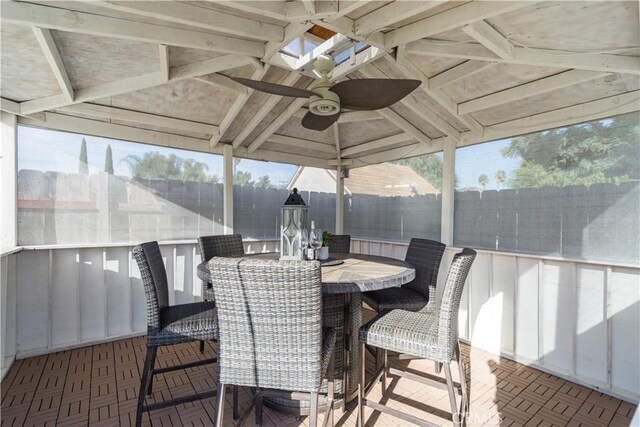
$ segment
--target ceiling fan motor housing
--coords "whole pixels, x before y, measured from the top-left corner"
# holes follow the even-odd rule
[[[314,114],[321,116],[328,116],[338,114],[340,111],[340,100],[338,95],[334,92],[330,91],[328,87],[315,87],[313,90],[323,96],[311,96],[309,106],[309,111]]]

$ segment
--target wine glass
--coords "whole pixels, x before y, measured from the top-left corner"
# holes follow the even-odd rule
[[[317,228],[313,230],[312,230],[309,236],[309,242],[310,246],[314,249],[314,259],[317,259],[317,252],[320,247],[322,247],[323,242],[322,235],[322,230]]]
[[[309,234],[307,229],[300,229],[297,233],[296,238],[298,247],[300,250],[301,259],[305,260],[305,256],[304,252],[307,247],[308,247],[309,243]]]

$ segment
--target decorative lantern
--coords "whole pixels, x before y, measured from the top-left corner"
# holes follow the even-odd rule
[[[281,254],[280,259],[287,260],[299,260],[303,258],[298,239],[299,239],[298,232],[306,228],[308,207],[295,187],[287,199],[281,209],[282,213],[281,244]]]

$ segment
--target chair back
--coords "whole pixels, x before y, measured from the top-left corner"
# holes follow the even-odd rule
[[[238,234],[231,235],[218,235],[202,236],[198,238],[198,241],[202,263],[216,256],[221,257],[227,257],[240,256],[244,255],[244,247],[242,241],[242,235]]]
[[[132,251],[141,274],[141,278],[144,286],[147,310],[147,316],[148,334],[152,335],[160,330],[161,324],[161,320],[160,316],[163,309],[169,306],[168,285],[166,271],[161,252],[157,241],[151,241],[135,246]]]
[[[444,285],[443,295],[438,308],[438,341],[439,347],[443,348],[447,353],[447,360],[452,360],[456,342],[458,338],[458,313],[463,290],[467,277],[476,255],[476,250],[465,248],[460,252],[455,254]]]
[[[330,235],[329,240],[329,249],[330,253],[337,253],[346,254],[350,253],[350,235]]]
[[[439,268],[446,247],[443,243],[427,239],[416,238],[412,238],[409,245],[405,259],[405,261],[411,264],[416,269],[416,275],[414,280],[404,286],[419,293],[428,299],[430,303],[435,303],[436,299],[436,287]]]
[[[243,258],[223,258],[215,257],[207,264],[217,284],[213,288],[217,309],[219,325],[218,373],[220,382],[225,384],[306,392],[317,391],[321,383],[322,319],[322,299],[320,262],[266,260]]]

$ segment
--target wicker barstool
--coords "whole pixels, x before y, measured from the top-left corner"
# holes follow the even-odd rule
[[[377,312],[394,309],[402,309],[412,311],[417,311],[429,307],[433,308],[435,304],[438,272],[446,245],[436,241],[426,239],[412,238],[409,245],[405,259],[409,263],[416,269],[416,276],[413,281],[400,287],[390,288],[376,291],[366,292],[362,294],[363,301],[370,307]]]
[[[261,425],[263,396],[283,397],[289,399],[310,401],[309,426],[315,426],[317,422],[318,406],[318,394],[323,378],[328,377],[328,403],[333,400],[333,352],[336,337],[335,328],[322,328],[322,290],[320,262],[266,260],[243,258],[214,258],[208,262],[211,273],[216,279],[216,285],[213,290],[216,301],[220,325],[217,414],[216,427],[223,424],[224,398],[224,389],[226,385],[250,387],[255,390],[254,400],[238,424],[241,425],[255,403],[256,409],[256,423]],[[333,420],[333,408],[330,404],[323,424]]]
[[[359,329],[359,337],[363,353],[366,344],[383,350],[383,364],[367,387],[364,380],[365,358],[362,358],[360,385],[358,391],[358,426],[362,427],[364,423],[364,406],[368,406],[378,411],[389,413],[402,419],[423,426],[424,421],[414,416],[397,411],[380,404],[366,400],[366,394],[379,379],[389,373],[441,388],[445,382],[449,393],[453,424],[460,427],[468,412],[468,395],[467,382],[458,340],[458,311],[466,278],[477,253],[473,250],[466,248],[454,256],[444,287],[442,299],[434,312],[425,310],[419,312],[397,309],[381,313]],[[411,355],[419,358],[432,360],[443,365],[445,373],[445,380],[433,376],[429,378],[387,367],[387,350]],[[453,382],[450,365],[454,358],[457,362],[460,375],[460,384]],[[456,387],[461,395],[460,411],[457,410]],[[386,391],[386,385],[383,380],[383,396]]]
[[[350,242],[351,238],[350,235],[329,235],[329,251],[331,255],[331,253],[340,254],[346,254],[350,253]]]
[[[215,358],[174,366],[156,369],[154,367],[158,347],[194,341],[215,340],[218,336],[218,324],[214,302],[200,302],[176,305],[170,306],[167,275],[158,243],[154,241],[135,246],[132,251],[140,271],[146,297],[147,315],[147,352],[143,369],[137,406],[136,427],[141,425],[143,412],[180,404],[191,401],[214,397],[217,393],[213,391],[198,393],[191,396],[181,397],[161,402],[145,405],[145,396],[152,394],[153,379],[154,375],[180,369],[184,369],[216,362]]]

